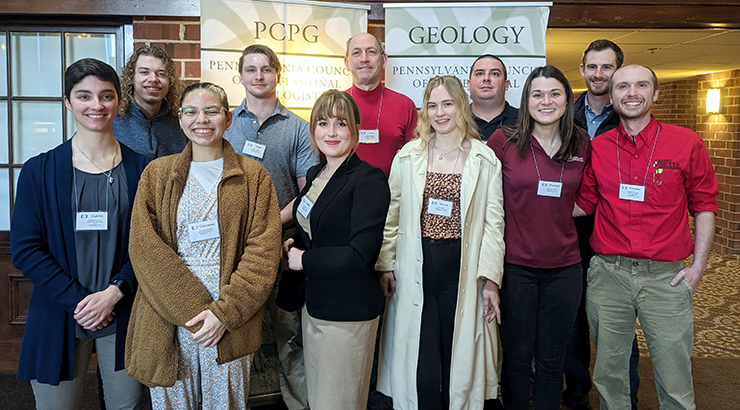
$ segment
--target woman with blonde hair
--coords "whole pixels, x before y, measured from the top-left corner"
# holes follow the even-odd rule
[[[381,343],[378,390],[392,397],[394,408],[400,410],[429,410],[444,409],[465,410],[482,409],[485,399],[497,398],[498,391],[497,362],[498,346],[497,325],[500,321],[498,290],[503,270],[503,212],[500,163],[492,152],[480,142],[476,126],[473,121],[466,93],[459,79],[450,75],[430,79],[425,91],[417,125],[417,137],[403,147],[394,159],[390,173],[391,203],[385,225],[383,245],[376,269],[382,272],[381,287],[389,298]]]
[[[132,214],[130,252],[133,268],[140,285],[134,303],[126,344],[126,364],[132,376],[151,388],[153,409],[193,409],[201,405],[203,409],[245,409],[247,405],[251,356],[260,347],[264,305],[275,281],[280,255],[281,226],[277,197],[267,170],[258,162],[237,154],[222,135],[231,122],[226,94],[221,87],[210,83],[196,83],[186,88],[181,97],[180,125],[190,141],[181,153],[156,159],[147,167],[142,175]]]

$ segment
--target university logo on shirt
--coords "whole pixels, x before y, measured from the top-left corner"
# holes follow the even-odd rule
[[[676,169],[678,170],[683,169],[682,168],[680,164],[669,159],[657,159],[653,164],[653,168],[670,169]]]

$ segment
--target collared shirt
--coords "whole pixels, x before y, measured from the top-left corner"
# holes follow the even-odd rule
[[[628,135],[621,124],[615,129],[600,135],[592,141],[592,158],[586,169],[575,203],[587,213],[595,215],[595,228],[590,242],[597,254],[616,255],[639,259],[674,262],[687,258],[693,251],[693,243],[688,221],[688,213],[707,212],[717,213],[718,208],[716,198],[718,191],[717,179],[709,157],[701,137],[689,129],[658,122],[654,119],[634,138]],[[629,201],[619,198],[620,183],[645,186],[644,202]]]
[[[580,130],[585,145],[578,154],[563,164],[548,156],[535,138],[531,136],[531,147],[520,156],[514,142],[509,140],[502,130],[497,130],[488,141],[487,145],[492,148],[502,165],[505,222],[504,227],[504,239],[506,243],[505,262],[514,264],[537,268],[551,268],[569,266],[577,263],[581,260],[576,229],[572,216],[575,196],[579,186],[584,167],[588,160],[590,152],[585,134]],[[562,188],[560,197],[541,196],[537,194],[540,179],[544,181],[561,182],[562,170]]]
[[[504,111],[490,121],[486,121],[473,114],[473,118],[477,125],[481,140],[485,143],[490,138],[493,133],[503,125],[516,125],[519,109],[512,107],[507,101],[505,103]],[[471,112],[472,110],[472,103],[471,105]]]
[[[308,122],[299,117],[286,108],[278,101],[275,110],[261,125],[255,114],[248,110],[245,98],[241,105],[233,110],[233,120],[231,125],[224,134],[224,138],[230,142],[236,152],[260,162],[268,170],[276,190],[280,208],[284,208],[299,192],[296,178],[305,177],[307,170],[318,162],[318,156],[311,150],[309,126]],[[244,146],[247,141],[263,145],[265,149],[261,157],[244,153]]]
[[[356,152],[361,159],[382,170],[388,177],[393,158],[403,145],[413,138],[417,120],[417,110],[412,100],[406,96],[387,88],[381,84],[373,90],[365,91],[353,85],[347,92],[353,97],[357,104],[361,115],[361,129],[366,130],[379,129],[379,143],[362,143],[357,147]]]
[[[613,112],[613,108],[611,104],[606,105],[602,110],[600,114],[595,114],[591,108],[588,100],[588,96],[586,96],[585,101],[585,113],[587,129],[589,136],[593,139],[596,135],[596,133],[599,127],[608,116]]]

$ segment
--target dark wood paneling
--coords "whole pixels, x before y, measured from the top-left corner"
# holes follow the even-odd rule
[[[25,325],[29,307],[33,286],[30,280],[26,278],[20,273],[11,272],[7,274],[8,286],[8,321],[10,325]]]
[[[711,27],[734,28],[740,28],[740,2],[734,5],[710,5],[706,4],[698,5],[644,5],[624,4],[620,5],[592,4],[557,4],[552,7],[548,26],[552,28],[568,28],[577,27],[600,28],[707,28]]]
[[[200,0],[83,0],[49,1],[7,0],[1,0],[0,5],[0,13],[17,14],[49,14],[72,15],[151,16],[183,16],[200,17]]]
[[[12,266],[9,254],[0,255],[0,371],[14,371],[17,367],[17,362],[24,330],[25,315],[27,315],[30,296],[31,282],[21,275],[21,273]],[[7,242],[7,232],[0,232],[0,242],[3,236]]]
[[[679,1],[661,0],[644,1],[636,0],[624,0],[611,2],[582,0],[568,0],[564,1],[553,1],[550,18],[550,27],[630,28],[637,27],[685,28],[692,27],[731,27],[740,28],[740,0],[730,0],[708,3],[703,0],[683,0]],[[49,1],[3,0],[0,4],[0,15],[40,15],[91,16],[153,16],[200,17],[200,0],[83,0]],[[382,21],[384,17],[383,3],[422,3],[426,1],[402,0],[371,1],[354,2],[371,6],[369,18],[374,21]],[[449,2],[449,0],[437,0],[432,2]]]

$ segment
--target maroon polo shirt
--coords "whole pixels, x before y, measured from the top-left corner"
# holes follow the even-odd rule
[[[487,145],[492,148],[502,164],[505,223],[504,239],[506,244],[505,262],[536,268],[553,268],[573,265],[581,261],[576,230],[572,216],[575,198],[583,173],[584,166],[589,159],[590,149],[586,138],[585,145],[579,154],[564,163],[560,163],[547,155],[535,138],[531,136],[531,143],[542,180],[559,182],[562,168],[562,186],[561,195],[557,198],[537,195],[539,182],[537,171],[531,149],[520,156],[513,141],[508,141],[502,130],[498,129],[489,139]]]

